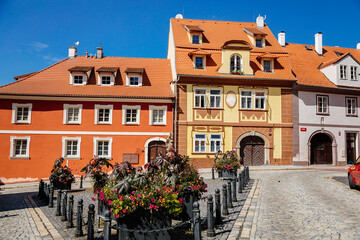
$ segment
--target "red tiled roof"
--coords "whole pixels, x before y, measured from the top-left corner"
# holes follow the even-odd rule
[[[212,54],[208,52],[200,49],[198,49],[193,51],[192,51],[188,53],[189,56],[196,55],[204,55],[209,56]]]
[[[185,27],[188,31],[193,32],[203,32],[205,31],[198,26],[185,25]]]
[[[102,67],[98,69],[97,68],[96,72],[118,72],[116,71],[120,68],[116,67]]]
[[[67,69],[71,72],[87,72],[93,69],[93,67],[91,66],[76,66],[74,67],[73,67],[69,69]]]
[[[125,73],[143,73],[144,72],[144,68],[127,68],[125,71]]]
[[[251,35],[254,35],[267,36],[268,34],[262,31],[257,28],[244,28],[244,30],[249,32],[253,34]]]
[[[337,88],[338,87],[334,84],[320,71],[319,66],[321,67],[328,66],[339,61],[349,54],[355,58],[355,60],[359,62],[360,58],[360,50],[347,48],[335,47],[323,46],[323,55],[321,56],[318,55],[315,50],[308,50],[304,47],[309,45],[302,44],[295,44],[289,43],[284,49],[289,53],[291,64],[292,69],[296,76],[298,84],[314,86],[327,87]],[[347,53],[339,57],[336,52]],[[313,46],[309,46],[313,49],[316,48]]]
[[[54,96],[105,97],[127,97],[156,98],[172,98],[173,96],[170,87],[170,82],[172,79],[170,61],[166,59],[127,58],[123,57],[105,57],[101,59],[92,58],[88,58],[84,56],[78,56],[73,59],[66,59],[59,62],[28,77],[0,87],[0,95],[31,95]],[[75,86],[69,84],[69,68],[82,67],[92,66],[95,70],[106,67],[119,68],[120,70],[115,79],[115,85],[106,87],[98,86],[95,71],[92,72],[86,86]],[[147,70],[143,76],[143,87],[126,87],[126,74],[124,70],[127,68],[143,68]]]
[[[243,28],[252,29],[256,29],[256,23],[230,22],[201,20],[179,19],[171,19],[171,23],[174,35],[176,66],[176,70],[179,75],[186,75],[207,76],[223,78],[271,79],[292,80],[296,80],[291,72],[290,63],[288,55],[280,45],[275,37],[266,25],[261,31],[267,34],[265,38],[268,44],[265,48],[256,48],[251,42],[248,35]],[[254,75],[219,74],[218,70],[222,63],[222,49],[225,43],[230,43],[234,41],[236,42],[240,41],[247,46],[247,48],[250,52],[250,65],[254,72]],[[194,69],[192,60],[189,54],[199,48],[190,43],[186,30],[183,25],[196,25],[200,27],[204,30],[203,35],[203,41],[200,49],[207,52],[212,55],[207,57],[205,70]],[[260,61],[257,56],[267,53],[276,58],[274,73],[263,73]]]

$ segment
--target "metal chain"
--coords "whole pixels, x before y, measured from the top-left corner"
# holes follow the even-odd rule
[[[180,223],[174,226],[160,229],[150,230],[136,230],[132,229],[122,228],[118,226],[110,226],[113,228],[117,230],[119,230],[127,232],[145,233],[163,232],[164,231],[175,230],[175,229],[183,226],[187,224],[191,223],[191,220],[189,220]]]

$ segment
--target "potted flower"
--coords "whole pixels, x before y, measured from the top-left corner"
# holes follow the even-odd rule
[[[63,166],[64,158],[60,158],[56,160],[50,176],[49,179],[51,184],[53,185],[54,189],[71,190],[71,186],[72,182],[76,182],[73,174],[72,173],[71,169],[66,166]]]
[[[226,178],[224,179],[231,178],[236,178],[237,169],[240,167],[239,162],[239,160],[236,155],[235,151],[228,151],[224,153],[223,154],[220,150],[215,156],[214,164],[214,168],[217,169],[220,178]]]

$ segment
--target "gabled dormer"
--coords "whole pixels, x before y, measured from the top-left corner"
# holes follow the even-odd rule
[[[267,35],[266,33],[257,28],[243,28],[243,29],[247,34],[249,38],[249,39],[254,47],[255,48],[265,48],[266,46],[265,42],[266,44],[265,38]]]
[[[128,68],[125,70],[126,76],[126,86],[133,87],[141,87],[143,84],[143,78],[144,68]]]
[[[97,85],[102,86],[113,86],[115,83],[115,79],[117,75],[119,67],[102,67],[96,70],[97,74]]]
[[[238,74],[253,75],[253,71],[250,65],[250,51],[252,48],[248,42],[241,40],[233,40],[225,42],[222,48],[222,63],[218,71],[219,73],[224,74]]]
[[[86,85],[93,69],[93,67],[91,66],[77,66],[69,69],[70,75],[70,85]]]
[[[190,43],[194,45],[202,45],[203,41],[203,32],[205,31],[198,26],[186,25],[184,26],[187,31],[189,40]]]
[[[194,69],[201,70],[205,70],[206,68],[206,58],[211,55],[209,52],[199,49],[193,51],[188,53],[188,54],[191,58],[193,63]]]
[[[278,58],[276,55],[268,53],[265,53],[258,56],[257,59],[260,63],[261,64],[261,68],[262,72],[267,73],[274,73],[275,60]]]
[[[320,71],[332,82],[336,85],[340,86],[353,87],[360,87],[359,79],[360,79],[360,62],[349,53],[346,53],[338,57],[326,62],[322,63],[319,67]]]

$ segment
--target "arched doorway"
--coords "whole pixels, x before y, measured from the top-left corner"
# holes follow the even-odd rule
[[[155,137],[147,140],[144,147],[145,147],[145,164],[153,160],[157,157],[159,153],[161,154],[165,154],[166,152],[166,139],[161,137]]]
[[[324,133],[316,133],[311,139],[311,152],[310,163],[313,164],[331,164],[333,163],[332,154],[332,140],[330,136]]]
[[[245,166],[255,166],[262,165],[265,163],[264,140],[261,138],[257,136],[248,136],[244,138],[243,138],[240,143],[240,156]]]

